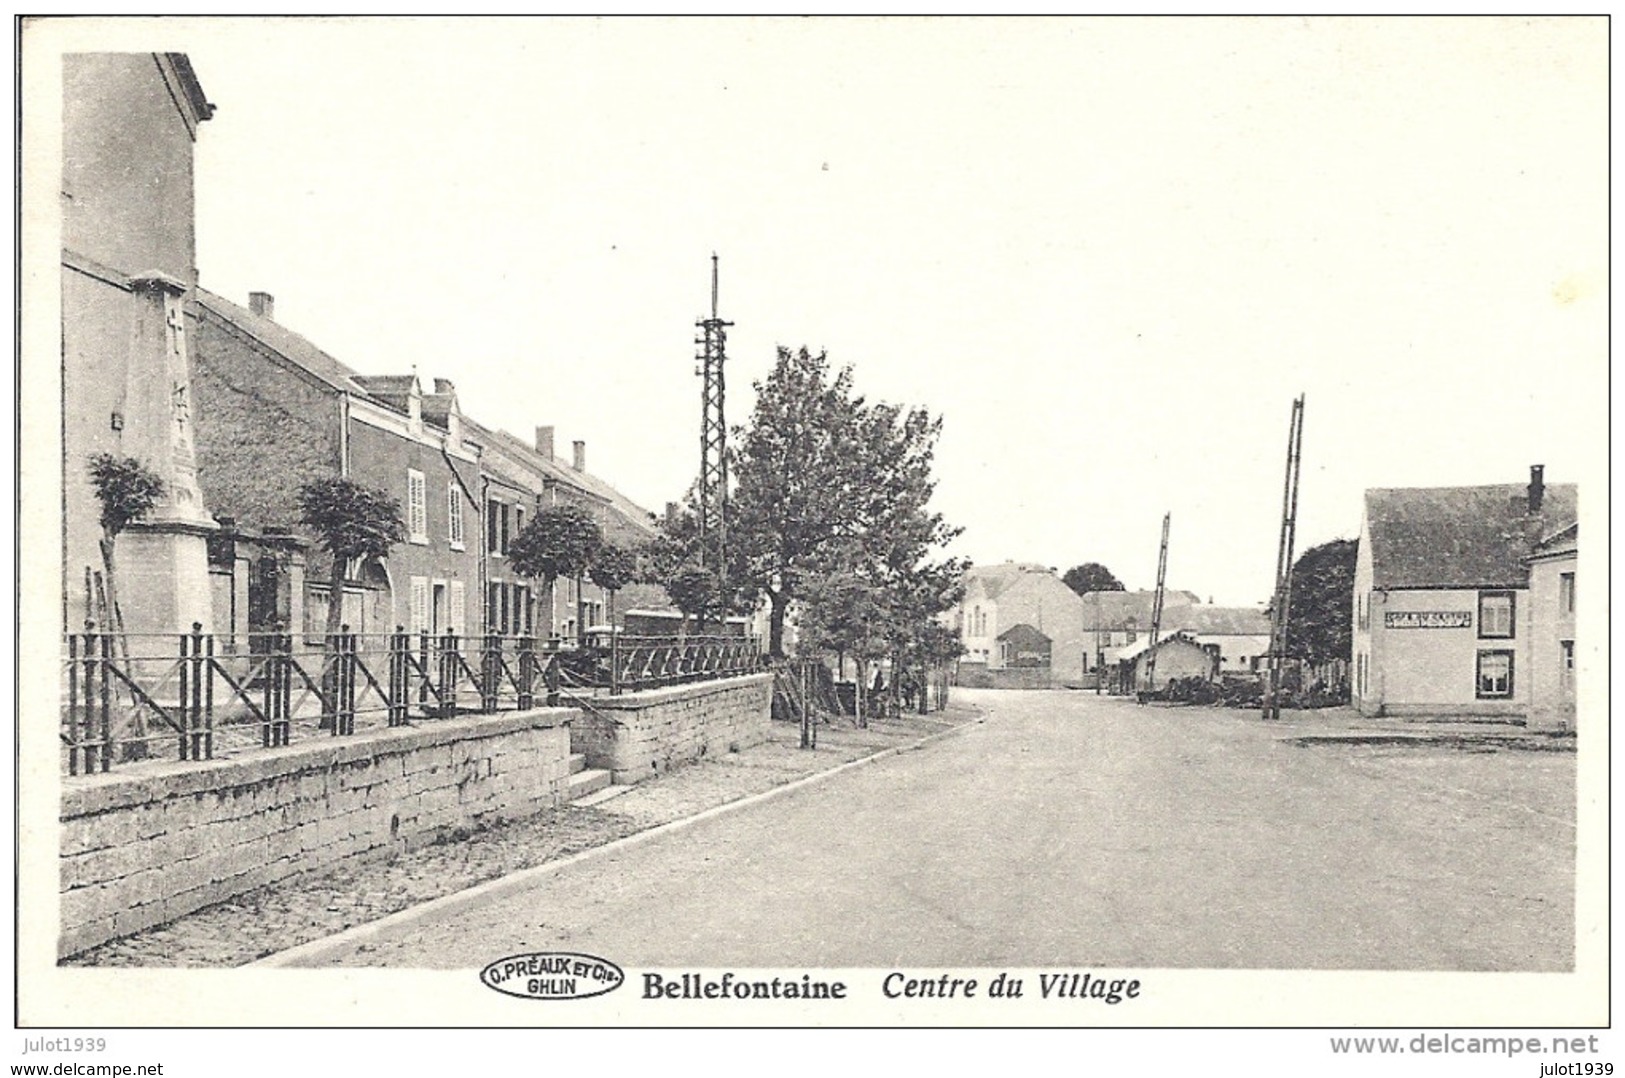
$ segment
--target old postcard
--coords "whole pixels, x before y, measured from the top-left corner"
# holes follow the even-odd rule
[[[598,19],[208,18],[22,20],[18,1021],[40,1063],[71,1058],[50,1030],[206,1026],[969,1026],[1412,1030],[1390,1044],[1319,1043],[1318,1053],[1597,1061],[1609,1013],[1608,377],[1608,20],[1575,18]]]

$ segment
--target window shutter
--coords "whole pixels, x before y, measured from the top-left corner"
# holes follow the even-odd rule
[[[448,538],[450,543],[455,546],[460,547],[464,545],[463,509],[462,502],[455,479],[447,484],[448,504]]]
[[[465,586],[463,582],[454,580],[449,583],[449,617],[451,630],[462,635],[467,631],[464,623],[465,605]]]
[[[413,576],[410,582],[410,621],[409,630],[414,633],[428,630],[428,582],[426,577]]]
[[[428,541],[426,515],[426,482],[423,473],[413,470],[408,470],[408,522],[412,541],[423,542]]]

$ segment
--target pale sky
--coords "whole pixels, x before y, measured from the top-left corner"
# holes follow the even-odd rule
[[[721,255],[722,314],[730,319],[728,419],[741,424],[778,344],[826,349],[867,394],[944,415],[936,507],[966,531],[953,550],[979,561],[1104,562],[1131,587],[1152,587],[1162,512],[1173,512],[1168,584],[1228,603],[1263,602],[1272,586],[1290,399],[1307,393],[1298,548],[1357,533],[1365,487],[1522,482],[1539,462],[1551,483],[1588,479],[1588,515],[1606,499],[1607,29],[1605,20],[1365,20],[323,21],[167,20],[149,47],[187,52],[216,113],[197,142],[198,258],[203,286],[243,303],[250,289],[274,293],[279,320],[360,371],[452,378],[466,414],[525,437],[541,422],[588,443],[589,467],[653,510],[680,496],[698,470],[700,384],[692,362],[694,321],[707,311],[711,252]]]

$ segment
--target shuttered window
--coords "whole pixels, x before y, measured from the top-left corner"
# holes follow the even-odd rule
[[[456,482],[452,481],[447,485],[448,507],[448,541],[453,548],[461,550],[465,545],[462,498]]]
[[[428,617],[429,589],[427,577],[413,576],[410,581],[410,621],[409,630],[415,633],[429,630]]]
[[[429,541],[426,514],[426,480],[424,474],[415,470],[408,470],[408,524],[411,542],[425,544]]]
[[[450,581],[449,586],[449,626],[454,633],[463,634],[467,632],[467,627],[464,620],[465,616],[465,584],[461,581]]]

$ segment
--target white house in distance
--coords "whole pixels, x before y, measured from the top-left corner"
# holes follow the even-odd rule
[[[1054,569],[1035,564],[1007,562],[995,565],[971,567],[964,576],[965,596],[951,614],[967,651],[960,663],[960,684],[1003,684],[998,671],[1022,671],[1007,678],[1011,687],[1057,687],[1081,684],[1090,640],[1085,634],[1082,599],[1059,579]],[[1037,652],[1039,637],[1048,643],[1048,661],[1042,666],[1029,665],[1030,655]],[[1032,631],[1010,635],[1020,625]]]
[[[1528,485],[1367,490],[1355,579],[1353,619],[1353,701],[1362,714],[1431,717],[1525,718],[1532,714],[1533,688],[1560,669],[1559,619],[1554,611],[1533,618],[1532,567],[1552,561],[1554,603],[1563,571],[1564,554],[1555,543],[1577,516],[1577,487],[1545,484],[1541,466],[1535,466]],[[1572,655],[1572,622],[1567,623]]]

